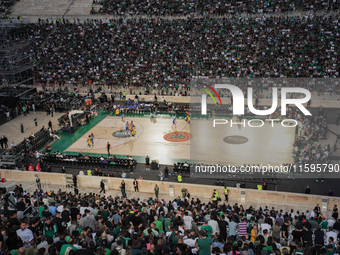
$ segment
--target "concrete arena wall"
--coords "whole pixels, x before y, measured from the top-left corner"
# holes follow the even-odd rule
[[[253,206],[256,208],[267,206],[275,206],[275,208],[287,211],[291,209],[304,211],[313,209],[318,202],[322,206],[322,198],[328,198],[327,210],[323,210],[325,214],[329,216],[332,209],[335,204],[340,205],[340,197],[332,197],[283,192],[271,191],[260,191],[252,189],[246,189],[229,187],[229,202],[241,204],[246,207]],[[192,197],[199,197],[201,200],[206,201],[211,198],[211,195],[214,188],[217,189],[223,201],[224,189],[220,186],[208,186],[184,183],[164,182],[145,180],[139,180],[139,192],[154,194],[154,188],[156,183],[160,189],[160,195],[168,197],[165,200],[180,196],[182,188],[187,188]],[[0,170],[0,176],[8,181],[22,183],[35,184],[35,174],[39,174],[41,181],[53,185],[66,185],[66,175],[58,173],[33,172],[13,170]],[[77,175],[79,189],[95,189],[91,192],[99,191],[99,186],[101,179],[107,180],[107,188],[110,190],[119,190],[119,188],[122,178],[118,178],[91,176],[83,176]],[[126,186],[126,191],[128,195],[134,196],[133,179],[124,179]],[[173,185],[174,191],[174,196],[169,195],[169,185]],[[242,200],[241,191],[245,191],[245,196]]]
[[[65,185],[66,179],[64,174],[56,173],[49,173],[25,171],[11,170],[0,170],[0,177],[6,179],[6,181],[16,181],[19,183],[17,184],[24,183],[35,183],[36,177],[34,175],[39,174],[41,180],[47,181],[49,184],[54,185]]]

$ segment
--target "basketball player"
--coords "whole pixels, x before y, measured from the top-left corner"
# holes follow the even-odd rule
[[[124,112],[123,112],[121,117],[123,124],[125,122],[124,119]]]
[[[177,127],[177,116],[175,116],[175,119],[174,117],[173,122],[172,129],[174,129],[174,126],[176,131]]]
[[[135,126],[132,120],[130,123],[130,132],[132,136],[133,134],[133,130],[135,133]]]
[[[189,114],[186,119],[187,122],[190,126],[190,119]]]
[[[91,136],[91,142],[93,148],[94,145],[94,134],[92,132],[90,136]]]
[[[118,118],[119,114],[119,108],[116,108],[115,113],[115,114]]]
[[[90,134],[87,140],[87,142],[90,149],[91,147],[91,137]]]
[[[132,127],[133,125],[132,120],[129,124],[129,134],[133,133],[132,132]]]
[[[186,118],[185,119],[190,126],[190,119],[189,114],[186,110]]]
[[[125,129],[125,134],[128,134],[129,130],[129,123],[130,122],[126,121],[125,127],[126,131]]]

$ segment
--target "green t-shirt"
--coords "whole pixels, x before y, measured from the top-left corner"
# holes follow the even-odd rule
[[[18,250],[13,249],[13,250],[10,251],[11,255],[18,255]]]
[[[323,229],[328,229],[328,222],[327,221],[323,221],[320,223],[320,227]]]
[[[106,255],[111,255],[111,250],[107,248],[105,248]]]
[[[105,223],[108,219],[108,215],[109,217],[110,212],[105,210],[103,210],[102,209],[101,214],[103,216]]]
[[[117,235],[120,233],[121,228],[119,227],[117,227],[115,228],[113,233]]]
[[[58,231],[58,229],[55,223],[52,223],[53,226],[52,229],[48,229],[46,225],[46,223],[44,223],[44,226],[43,231],[45,236],[48,237],[54,238],[54,234]]]
[[[334,255],[335,254],[335,250],[333,248],[333,251],[331,251],[328,249],[326,249],[326,255]],[[296,255],[300,255],[302,254],[298,254]]]
[[[155,224],[155,228],[159,230],[162,230],[162,222],[158,220],[156,221],[154,221],[153,224]]]
[[[205,230],[207,234],[208,238],[209,237],[211,236],[211,232],[213,231],[211,226],[209,225],[205,226],[207,225],[203,225],[201,228],[201,230]]]
[[[141,250],[140,249],[136,249],[132,248],[131,251],[131,255],[134,255],[141,254]]]
[[[163,223],[161,224],[164,224],[164,217],[159,217],[159,221]]]
[[[171,221],[173,224],[174,226],[177,222],[177,218],[173,217],[171,220]]]
[[[268,255],[272,254],[273,252],[273,248],[271,246],[267,246],[263,248],[263,251],[266,251]]]
[[[73,246],[68,244],[63,244],[65,245],[61,245],[63,246],[61,247],[59,255],[64,255],[65,252],[68,247],[70,247],[75,251],[77,251],[77,248]]]
[[[39,207],[39,217],[42,218],[43,218],[42,213],[45,209],[43,205],[42,207]]]
[[[304,250],[302,249],[295,249],[294,251],[296,255],[302,255]]]
[[[122,242],[124,248],[126,248],[128,245],[128,241],[131,240],[130,238],[126,237],[122,238],[121,236],[120,239]]]
[[[164,221],[164,228],[165,232],[166,232],[170,231],[171,223],[169,219],[167,218],[165,218]]]
[[[258,228],[258,224],[259,223],[250,221],[248,224],[248,233],[251,233],[252,228],[253,230],[253,228],[255,224]]]
[[[206,238],[202,238],[198,240],[197,245],[199,248],[199,255],[211,255],[211,249],[212,241],[210,237],[204,237]]]

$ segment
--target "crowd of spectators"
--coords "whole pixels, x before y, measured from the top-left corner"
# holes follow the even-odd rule
[[[264,0],[256,1],[256,4],[249,0],[216,1],[212,0],[207,1],[199,0],[163,1],[159,0],[135,1],[129,3],[119,0],[104,0],[99,2],[93,1],[102,5],[99,9],[95,8],[92,8],[91,14],[107,14],[119,16],[132,15],[167,16],[203,15],[223,15],[232,14],[232,15],[245,13],[246,14],[267,13],[271,14],[298,11],[310,11],[321,10],[326,12],[340,9],[338,1],[320,1],[316,0],[310,1],[286,1],[280,0],[266,1]]]
[[[59,21],[55,33],[49,33],[54,25],[45,21],[28,25],[32,47],[36,57],[34,72],[36,82],[43,84],[103,85],[164,87],[181,89],[190,87],[191,77],[212,77],[257,78],[262,77],[285,78],[335,78],[339,76],[337,68],[339,62],[336,45],[339,45],[338,14],[324,16],[316,16],[237,18],[223,18],[219,19],[205,18],[166,20],[161,19],[99,20],[88,20],[83,23],[77,21],[71,22],[65,20]],[[48,34],[50,39],[44,43]],[[339,93],[336,87],[334,93]]]
[[[9,15],[11,12],[11,7],[19,0],[0,0],[0,18],[3,15]]]
[[[324,113],[324,109],[320,105],[317,115],[308,116],[304,116],[298,112],[291,110],[289,114],[289,118],[295,119],[301,123],[300,135],[296,137],[295,141],[293,145],[293,151],[294,155],[295,163],[304,165],[305,164],[330,164],[330,152],[331,150],[330,145],[322,145],[318,143],[320,137],[321,139],[325,138],[328,130],[327,122],[327,118]]]
[[[1,232],[0,236],[1,254],[10,254],[70,255],[79,254],[116,255],[127,254],[158,255],[167,254],[182,255],[187,254],[214,255],[225,254],[229,255],[270,254],[280,255],[297,254],[336,254],[338,249],[338,234],[340,230],[340,223],[336,204],[331,215],[325,218],[318,203],[313,210],[304,212],[291,210],[285,211],[272,208],[255,208],[251,206],[247,208],[237,204],[232,205],[217,201],[204,203],[198,198],[191,197],[187,191],[185,199],[178,197],[168,201],[151,198],[143,200],[126,196],[118,197],[107,196],[93,193],[75,194],[63,192],[62,190],[45,192],[36,190],[33,194],[26,193],[21,186],[17,186],[8,199],[16,203],[18,212],[13,211],[10,216],[2,215],[0,227]],[[34,218],[27,217],[32,210],[25,210],[31,205],[39,211],[38,215]],[[135,179],[137,186],[138,193],[138,183]]]

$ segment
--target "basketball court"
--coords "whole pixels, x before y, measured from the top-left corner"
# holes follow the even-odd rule
[[[230,124],[218,125],[213,126],[213,119],[209,120],[192,120],[191,132],[195,134],[191,142],[191,147],[190,160],[208,162],[212,164],[216,163],[225,164],[229,164],[239,166],[246,164],[252,165],[254,164],[259,165],[263,164],[279,165],[293,162],[292,151],[295,138],[295,127],[284,127],[279,123],[266,123],[261,127],[252,127],[241,124],[230,126]],[[246,119],[238,122],[247,123]],[[236,118],[232,119],[237,122]]]
[[[110,155],[127,155],[143,157],[147,155],[152,159],[158,159],[160,164],[172,164],[179,161],[212,162],[227,163],[235,165],[268,163],[276,165],[293,162],[292,147],[295,137],[295,128],[285,128],[278,124],[271,125],[267,124],[260,128],[254,128],[239,126],[232,127],[225,125],[218,125],[214,129],[212,120],[200,119],[191,120],[191,126],[183,119],[177,119],[177,130],[172,129],[172,118],[156,117],[158,118],[142,117],[126,117],[124,121],[133,122],[136,128],[136,134],[134,137],[125,132],[125,123],[122,122],[121,117],[108,116],[101,121],[68,147],[65,151],[70,152],[76,152],[100,154],[106,156],[107,154],[106,145],[108,141],[111,145]],[[94,135],[94,145],[91,149],[87,145],[87,138],[92,132]]]

